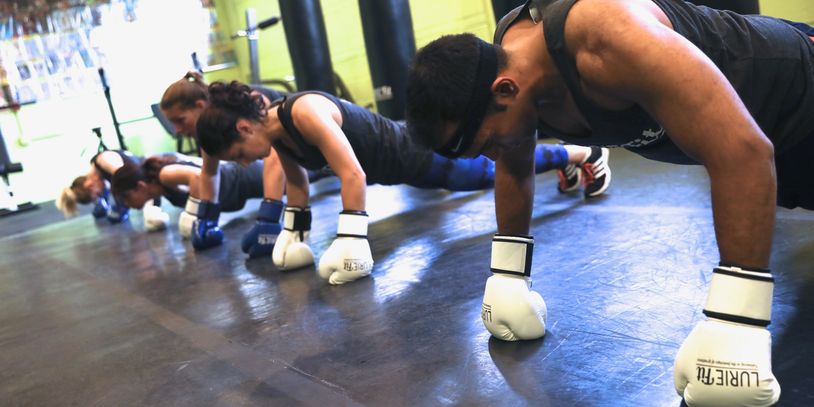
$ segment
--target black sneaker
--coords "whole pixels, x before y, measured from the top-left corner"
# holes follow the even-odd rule
[[[609,151],[607,148],[591,147],[591,154],[584,163],[580,165],[583,174],[584,194],[586,198],[595,197],[604,193],[610,185],[611,179],[611,171],[608,164],[609,158]]]
[[[568,164],[565,168],[556,170],[559,180],[558,186],[557,188],[560,193],[567,193],[576,190],[582,182],[583,176],[582,172],[575,164]]]

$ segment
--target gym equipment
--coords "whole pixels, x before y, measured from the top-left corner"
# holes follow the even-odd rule
[[[272,79],[264,80],[260,79],[259,62],[259,55],[257,43],[257,39],[259,38],[258,31],[275,25],[280,22],[280,18],[276,16],[271,17],[256,24],[255,8],[247,8],[245,13],[246,21],[246,29],[237,31],[231,38],[234,39],[245,37],[248,41],[248,47],[250,66],[250,76],[252,84],[279,86],[287,92],[292,93],[296,91],[289,81],[282,79]],[[193,64],[199,72],[204,72],[195,52],[193,55]]]
[[[171,135],[176,141],[176,146],[177,152],[184,154],[200,154],[200,149],[195,140],[188,137],[182,137],[176,134],[174,126],[169,120],[161,111],[158,103],[150,105],[153,115],[123,122],[119,121],[115,112],[111,97],[110,88],[103,68],[99,68],[98,71],[104,90],[105,96],[119,144],[121,150],[128,150],[121,130],[121,126],[146,120],[156,118],[167,133]],[[105,150],[110,149],[102,142],[101,129],[97,127],[91,130],[99,137],[100,149],[103,145]],[[193,61],[197,62],[197,56],[193,52]],[[185,141],[189,144],[188,148],[183,147]],[[201,66],[198,63],[197,67]]]
[[[416,49],[408,0],[359,0],[359,4],[367,54],[374,90],[377,112],[393,120],[403,120],[406,109],[406,85],[408,68]]]
[[[0,131],[0,178],[2,178],[2,182],[0,182],[0,217],[38,208],[38,205],[27,202],[16,204],[13,199],[14,194],[11,189],[9,178],[9,174],[14,173],[23,172],[23,164],[11,162],[5,141]]]
[[[196,71],[202,74],[204,73],[204,71],[198,57],[197,52],[193,52],[192,51],[191,56],[193,67]]]
[[[104,68],[99,68],[98,71],[104,91],[104,94],[108,105],[112,120],[119,144],[119,145],[122,150],[127,150],[120,128],[120,124],[115,113],[110,94],[110,90],[105,73]]]
[[[322,11],[319,0],[279,0],[280,10],[289,51],[295,74],[297,89],[301,91],[308,90],[319,90],[332,94],[336,94],[336,87]]]
[[[274,16],[262,21],[258,25],[256,17],[256,12],[254,8],[247,8],[245,12],[246,24],[245,30],[241,30],[232,35],[232,40],[243,37],[247,38],[250,66],[251,84],[261,84],[260,78],[258,52],[257,41],[259,37],[258,33],[259,31],[277,24],[281,18]],[[196,68],[200,67],[200,64],[195,57],[192,63],[197,64]]]

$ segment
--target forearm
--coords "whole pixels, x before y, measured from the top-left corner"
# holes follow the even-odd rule
[[[341,184],[341,193],[343,208],[343,210],[363,211],[365,210],[366,190],[366,177],[353,174],[344,178],[340,178]]]
[[[278,156],[276,150],[272,149],[270,155],[264,159],[263,166],[263,194],[265,199],[282,200],[285,188],[286,179]]]
[[[199,180],[199,198],[204,201],[219,202],[219,162],[218,160],[203,153],[203,166],[201,169]]]
[[[189,192],[190,196],[200,199],[201,193],[200,189],[201,191],[200,184],[201,186],[201,182],[200,180],[201,176],[200,174],[194,178],[189,184]]]
[[[286,185],[286,198],[288,206],[301,207],[307,207],[309,204],[309,192],[307,184],[303,185],[299,185],[294,183],[288,182]]]
[[[530,225],[534,192],[534,162],[532,154],[531,160],[519,160],[507,157],[498,159],[495,163],[496,167],[495,180],[495,204],[498,232],[502,234],[528,235]]]
[[[712,196],[713,214],[721,261],[733,265],[755,268],[768,268],[775,216],[776,196],[776,180],[773,160],[757,160],[752,158],[737,161],[732,165],[726,165],[719,168],[709,168]]]

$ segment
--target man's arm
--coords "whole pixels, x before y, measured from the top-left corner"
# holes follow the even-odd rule
[[[769,260],[775,211],[776,185],[772,144],[757,125],[729,82],[711,61],[696,47],[673,30],[663,13],[650,2],[611,0],[596,0],[577,4],[571,11],[566,28],[566,42],[576,58],[585,93],[602,105],[622,101],[640,105],[662,125],[672,140],[687,154],[705,166],[710,178],[715,229],[722,262],[754,268],[766,268]]]
[[[530,225],[534,192],[534,160],[535,138],[527,138],[527,140],[511,150],[503,151],[495,161],[495,206],[498,229],[499,234],[528,235]]]
[[[207,201],[215,203],[219,203],[219,184],[220,180],[219,167],[219,161],[203,152],[201,152],[203,160],[203,164],[199,179],[199,187],[198,191],[200,195],[199,198],[203,201]]]

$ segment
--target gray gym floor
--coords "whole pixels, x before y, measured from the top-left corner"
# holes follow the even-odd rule
[[[85,217],[31,228],[0,238],[0,404],[7,406],[124,406],[363,405],[382,406],[453,405],[480,406],[679,406],[680,400],[673,390],[672,365],[676,350],[701,315],[712,267],[718,259],[703,168],[661,165],[615,149],[611,158],[614,180],[607,196],[587,202],[579,194],[557,195],[553,172],[538,176],[532,232],[536,239],[533,273],[534,289],[543,294],[549,310],[547,335],[541,340],[513,344],[491,339],[480,320],[480,305],[489,269],[491,235],[495,232],[493,192],[457,193],[377,186],[369,188],[370,243],[376,264],[372,276],[345,286],[330,286],[318,279],[313,268],[279,273],[268,258],[248,261],[239,248],[241,235],[252,225],[255,203],[225,225],[227,240],[223,247],[197,253],[179,236],[174,224],[165,232],[146,234],[136,213],[128,225],[111,225]],[[781,406],[814,405],[814,352],[811,348],[814,310],[814,212],[779,210],[772,264],[776,280],[773,316],[773,367],[782,387]],[[323,180],[315,186],[311,245],[318,257],[331,244],[341,206],[335,180]]]

